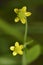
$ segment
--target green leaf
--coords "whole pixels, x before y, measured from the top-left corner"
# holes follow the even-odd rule
[[[0,65],[21,65],[21,60],[20,56],[15,56],[17,57],[11,56],[10,56],[6,55],[8,56],[4,55],[6,56],[1,56],[0,59]],[[18,59],[19,59],[19,60],[18,61]]]
[[[5,57],[1,56],[3,57],[0,57],[0,65],[11,65],[16,64],[16,61],[11,58]]]
[[[41,45],[41,53],[43,56],[43,45]]]
[[[23,36],[21,32],[19,31],[17,27],[13,26],[10,25],[1,19],[0,20],[0,27],[3,31],[4,30],[5,33],[9,35],[11,35],[17,38],[19,38],[17,39],[21,41],[22,40],[23,42]]]
[[[35,60],[37,59],[40,54],[40,44],[39,46],[38,44],[34,46],[28,50],[27,49],[26,58],[28,64],[29,62],[29,64]]]

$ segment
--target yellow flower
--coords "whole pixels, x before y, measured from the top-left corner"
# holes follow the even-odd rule
[[[10,49],[10,50],[14,52],[12,53],[14,57],[15,56],[18,55],[16,54],[23,55],[23,50],[22,52],[23,46],[24,45],[19,45],[19,42],[17,42],[16,41],[15,46],[11,46]]]
[[[20,19],[21,23],[25,24],[26,22],[26,15],[28,17],[29,16],[33,13],[29,12],[26,12],[27,7],[25,6],[23,7],[22,8],[22,9],[15,8],[14,11],[17,15],[17,16],[14,21],[17,22],[18,22]]]

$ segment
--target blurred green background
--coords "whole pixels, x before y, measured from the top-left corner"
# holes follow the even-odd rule
[[[43,0],[1,0],[0,3],[0,65],[22,65],[22,62],[24,62],[24,64],[27,60],[27,65],[43,65]],[[13,10],[15,9],[13,8],[22,8],[23,6],[27,6],[27,11],[33,12],[32,13],[32,15],[26,19],[28,19],[28,36],[27,41],[34,40],[31,44],[30,43],[28,47],[27,45],[28,50],[27,48],[27,53],[25,54],[26,58],[26,60],[21,59],[24,57],[17,55],[15,58],[12,54],[12,53],[9,48],[10,46],[14,45],[15,42],[18,41],[21,43],[19,44],[23,44],[23,39],[24,33],[25,25],[23,25],[19,22],[20,23],[15,23],[14,20],[17,15],[15,14]]]

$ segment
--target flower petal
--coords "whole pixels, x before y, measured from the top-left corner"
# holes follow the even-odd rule
[[[14,11],[16,13],[18,13],[19,9],[17,8],[15,8]]]
[[[22,45],[20,45],[20,49],[23,49],[24,46]]]
[[[26,11],[25,16],[29,16],[33,13],[30,12],[27,12]]]
[[[19,20],[19,18],[17,16],[15,19],[15,22],[18,22]]]
[[[14,57],[15,55],[16,57],[17,53],[15,51],[12,53]]]
[[[26,23],[26,19],[24,18],[22,18],[21,21],[24,25]]]
[[[19,42],[16,42],[15,45],[17,48],[19,46]]]
[[[21,11],[22,10],[24,12],[26,12],[27,7],[26,6],[22,7]]]
[[[20,50],[19,52],[18,50],[18,54],[23,55],[23,51]]]
[[[11,46],[10,49],[12,51],[14,51],[14,46]]]

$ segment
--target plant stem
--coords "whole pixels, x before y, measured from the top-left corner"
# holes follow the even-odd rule
[[[27,35],[27,20],[26,23],[25,29],[24,40],[24,45],[26,43]]]
[[[27,37],[27,18],[26,20],[26,24],[25,29],[24,40],[24,45],[25,45]],[[25,55],[25,51],[26,51],[24,47],[24,52],[22,62],[23,60],[22,65],[27,65],[26,56]]]

